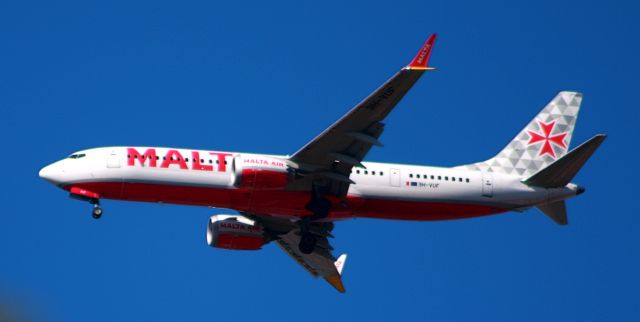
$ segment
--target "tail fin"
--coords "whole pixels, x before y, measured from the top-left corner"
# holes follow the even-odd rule
[[[528,177],[549,165],[566,154],[568,150],[582,100],[582,94],[577,92],[563,91],[558,94],[503,150],[494,157],[486,161],[463,166],[470,169],[519,175],[523,177]]]

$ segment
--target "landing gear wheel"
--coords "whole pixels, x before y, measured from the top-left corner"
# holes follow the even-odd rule
[[[95,205],[92,212],[92,216],[94,219],[98,219],[101,218],[103,211],[101,207],[97,205]]]
[[[299,250],[304,254],[309,254],[313,252],[315,248],[317,241],[316,237],[313,234],[309,233],[304,233],[306,234],[302,234],[300,242],[298,246],[299,246]]]
[[[326,218],[331,210],[332,204],[328,199],[324,198],[311,199],[312,200],[306,204],[305,208],[313,213],[312,219],[316,220]]]

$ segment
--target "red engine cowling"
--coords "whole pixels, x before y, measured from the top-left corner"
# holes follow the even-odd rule
[[[264,231],[262,226],[243,216],[237,215],[215,215],[210,218],[207,227],[207,242],[209,246],[219,248],[239,250],[259,250],[266,242]]]
[[[242,171],[241,188],[249,188],[255,190],[277,190],[285,188],[289,182],[289,176],[287,172],[283,171],[277,171],[269,169],[251,168],[244,168]]]

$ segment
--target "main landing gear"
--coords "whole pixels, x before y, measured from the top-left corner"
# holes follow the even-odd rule
[[[317,243],[317,239],[315,235],[309,231],[309,224],[310,220],[309,217],[304,217],[300,223],[300,231],[301,235],[300,241],[298,247],[300,251],[304,254],[311,254],[314,250]]]
[[[94,205],[93,206],[92,213],[92,217],[97,220],[98,219],[100,219],[103,213],[103,211],[99,204],[99,199],[93,199],[89,202]]]
[[[328,199],[324,197],[320,187],[314,185],[312,188],[312,193],[311,200],[306,205],[306,209],[313,213],[313,215],[304,217],[300,220],[300,230],[301,238],[298,247],[303,254],[309,254],[313,252],[317,243],[317,236],[311,232],[309,228],[312,220],[319,220],[327,217],[331,209],[332,205]]]

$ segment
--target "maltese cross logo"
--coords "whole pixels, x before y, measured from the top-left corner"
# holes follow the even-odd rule
[[[553,121],[547,123],[537,120],[538,124],[543,133],[539,133],[531,130],[527,130],[529,137],[528,145],[537,144],[535,143],[543,142],[543,143],[537,156],[542,156],[546,154],[550,155],[553,159],[557,158],[555,152],[552,146],[552,144],[566,150],[567,146],[564,141],[565,138],[568,134],[568,132],[560,133],[555,135],[551,135],[557,122]]]

